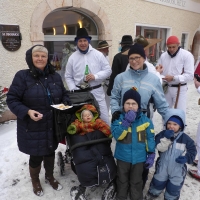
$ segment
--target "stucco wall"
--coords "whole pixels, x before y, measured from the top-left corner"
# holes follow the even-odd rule
[[[112,44],[110,57],[112,58],[118,51],[118,43],[121,39],[122,35],[129,34],[135,37],[135,23],[159,26],[164,26],[172,28],[172,34],[176,35],[180,38],[182,32],[187,32],[189,35],[188,50],[192,42],[193,38],[200,24],[200,14],[164,6],[144,1],[145,0],[82,0],[72,0],[72,2],[76,2],[76,4],[90,4],[92,1],[102,8],[106,14],[111,27]],[[0,50],[1,54],[0,59],[0,86],[8,86],[10,85],[14,75],[18,70],[27,68],[25,61],[25,53],[28,48],[32,46],[32,42],[30,40],[30,26],[32,15],[35,9],[40,3],[44,1],[48,2],[57,0],[0,0],[0,24],[19,24],[22,35],[21,48],[15,52],[9,52],[0,44]],[[67,0],[63,0],[64,4]]]

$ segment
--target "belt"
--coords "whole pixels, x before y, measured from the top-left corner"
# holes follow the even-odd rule
[[[90,89],[93,90],[91,89],[96,89],[102,86],[102,84],[98,84],[100,85],[93,86],[88,88]]]
[[[76,85],[76,88],[77,86],[80,90],[81,88],[81,91],[89,91],[95,89],[96,89],[102,86],[102,84],[100,84],[95,86],[89,87],[83,87]]]
[[[170,87],[179,87],[179,84],[173,84],[171,85],[167,85]],[[184,84],[180,84],[180,86],[183,86],[188,84],[186,83],[182,83]]]

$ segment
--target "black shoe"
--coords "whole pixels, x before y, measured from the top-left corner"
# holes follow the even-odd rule
[[[81,186],[73,186],[70,191],[70,195],[72,199],[73,200],[87,200],[85,194],[85,192],[86,188]]]

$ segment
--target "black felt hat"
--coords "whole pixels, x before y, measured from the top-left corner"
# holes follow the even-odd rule
[[[82,38],[89,38],[91,41],[92,37],[90,35],[89,37],[87,30],[84,28],[79,28],[77,31],[77,36],[76,34],[75,40]]]
[[[121,42],[119,43],[122,44],[133,44],[133,39],[131,35],[124,35],[122,38]]]

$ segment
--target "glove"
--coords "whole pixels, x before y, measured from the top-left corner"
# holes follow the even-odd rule
[[[174,131],[172,130],[165,130],[164,134],[164,138],[165,137],[168,139],[172,139],[174,136]]]
[[[148,153],[148,156],[144,165],[145,168],[148,169],[152,167],[154,163],[155,155],[155,153]]]
[[[122,125],[126,127],[129,127],[130,125],[135,119],[137,115],[137,113],[135,111],[131,110],[129,110],[125,115],[125,117],[123,121],[122,120]]]
[[[76,133],[76,126],[72,124],[68,126],[67,131],[70,135],[71,133],[71,135]]]
[[[68,102],[63,102],[64,105],[67,106],[65,105],[71,106],[72,105],[71,101],[66,101]]]
[[[113,124],[114,121],[119,119],[121,112],[119,111],[115,111],[112,115],[111,123],[112,122]]]
[[[186,156],[179,156],[180,157],[176,158],[175,162],[176,160],[177,163],[184,164],[188,161],[187,160]]]

